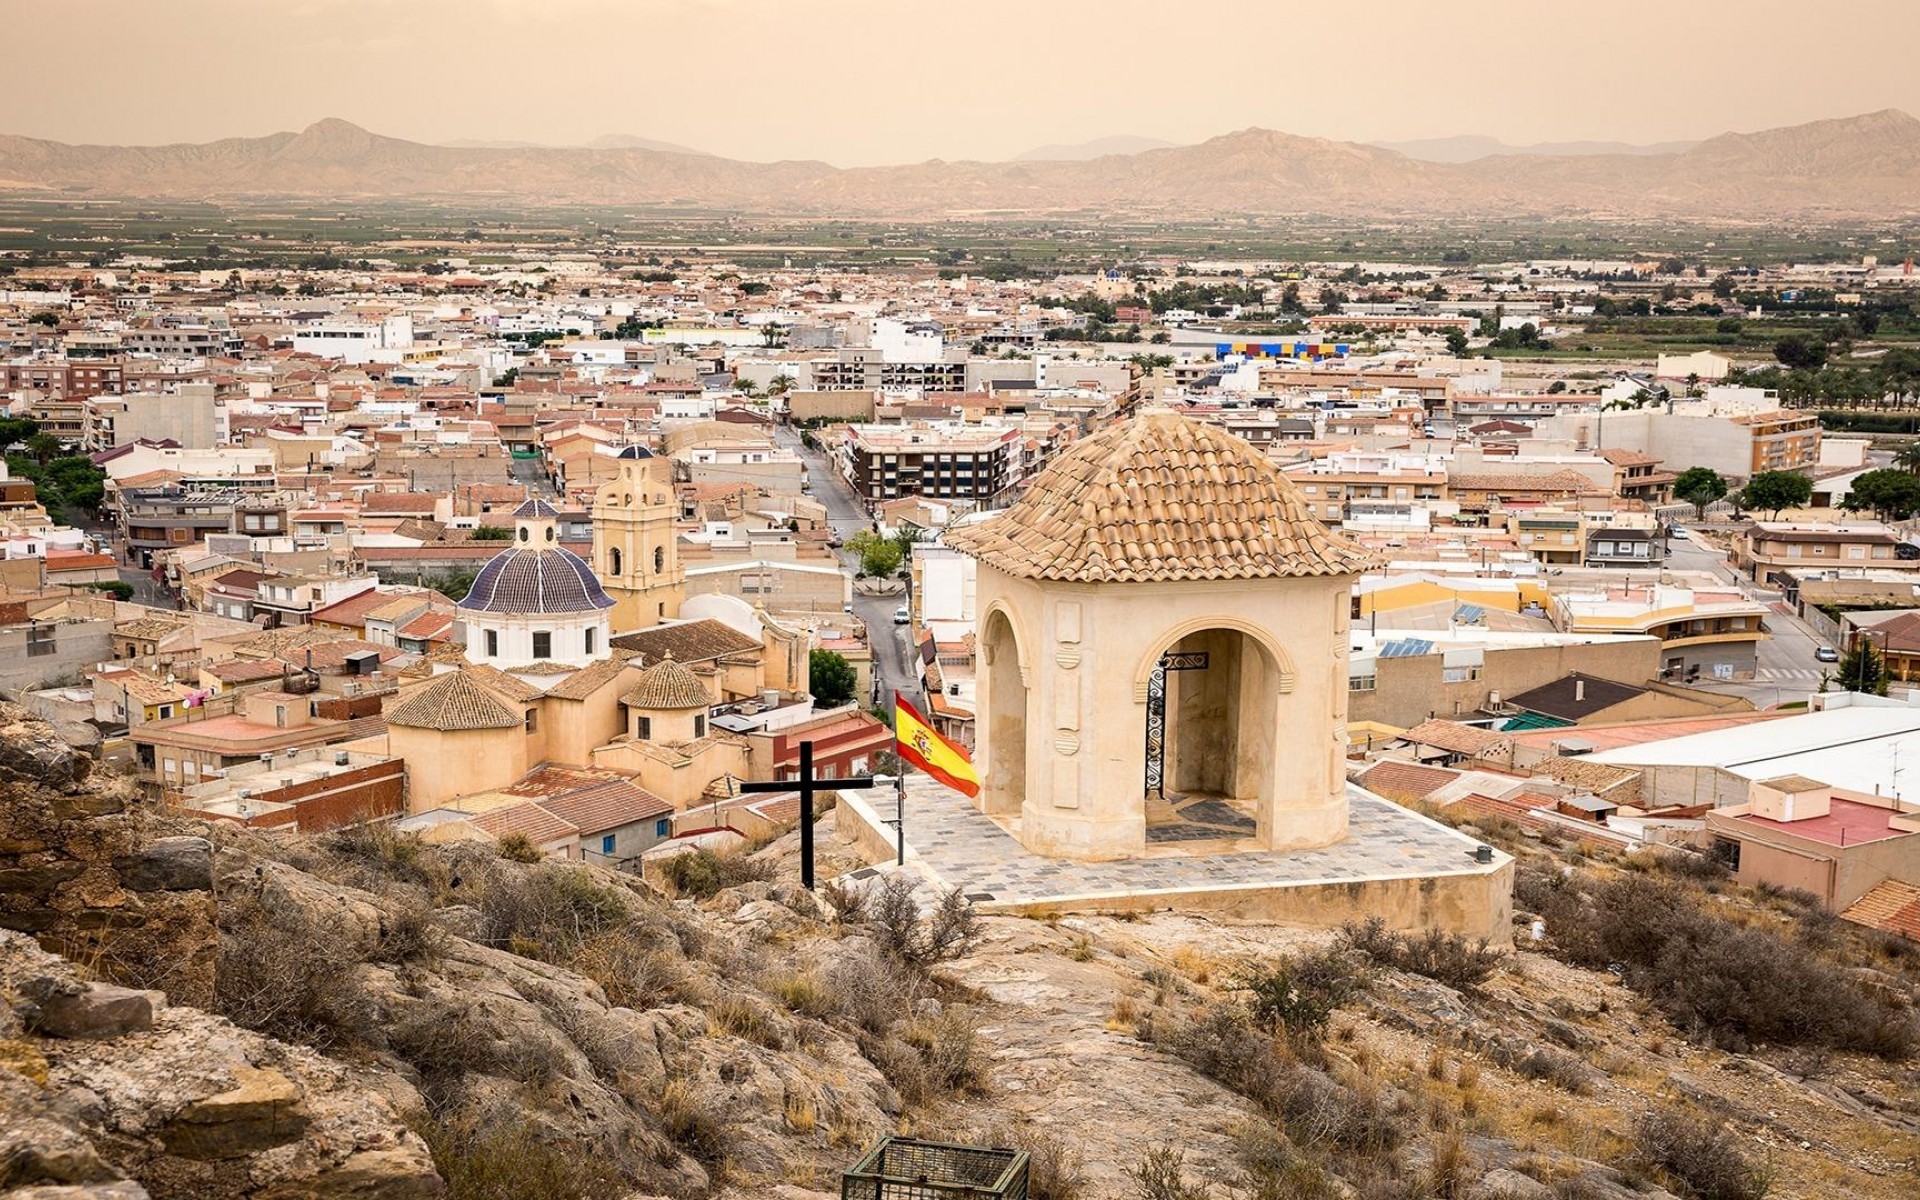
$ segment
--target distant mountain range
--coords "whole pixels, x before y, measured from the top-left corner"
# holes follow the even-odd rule
[[[16,195],[136,197],[227,200],[247,198],[486,200],[536,206],[587,204],[712,208],[778,215],[900,216],[1127,213],[1173,218],[1223,215],[1352,214],[1383,216],[1577,215],[1760,218],[1796,214],[1868,218],[1920,212],[1920,121],[1896,109],[1752,133],[1726,133],[1674,153],[1494,154],[1462,163],[1425,161],[1388,148],[1250,128],[1197,143],[1071,160],[961,161],[844,169],[816,161],[753,163],[612,139],[592,148],[437,146],[381,136],[339,119],[323,120],[298,133],[150,147],[88,146],[0,135],[0,190]]]
[[[1114,135],[1077,143],[1045,145],[1033,148],[1016,155],[1013,161],[1085,161],[1112,154],[1133,154],[1148,150],[1172,147],[1175,143],[1149,137],[1130,135]]]
[[[471,139],[457,139],[438,144],[451,148],[462,149],[556,149],[575,148],[598,149],[640,149],[691,155],[705,155],[705,152],[674,143],[646,138],[630,134],[606,134],[575,147],[528,141]]]
[[[1453,137],[1392,141],[1378,141],[1370,143],[1422,161],[1449,163],[1464,163],[1492,155],[1584,156],[1595,155],[1669,155],[1683,153],[1699,143],[1691,141],[1671,141],[1645,144],[1605,141],[1544,142],[1518,146],[1486,135],[1462,135]]]

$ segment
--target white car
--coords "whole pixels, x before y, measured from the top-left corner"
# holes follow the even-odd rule
[[[892,621],[896,626],[909,624],[911,620],[910,609],[904,605],[897,607],[894,611]]]

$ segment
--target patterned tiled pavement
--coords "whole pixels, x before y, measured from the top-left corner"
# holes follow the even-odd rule
[[[1026,904],[1074,898],[1263,885],[1278,886],[1415,876],[1471,874],[1496,870],[1506,856],[1485,865],[1471,861],[1476,841],[1351,785],[1348,839],[1334,846],[1313,850],[1163,856],[1103,863],[1080,863],[1048,858],[1030,852],[965,798],[920,775],[909,778],[906,816],[909,854],[946,887],[958,887],[972,898],[1003,904]],[[893,807],[891,793],[869,790],[864,797],[890,818]]]

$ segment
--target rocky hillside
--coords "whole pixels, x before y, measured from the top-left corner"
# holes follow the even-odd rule
[[[1548,934],[1512,956],[1362,928],[1335,935],[1162,914],[1144,918],[983,918],[906,884],[815,897],[793,886],[792,838],[745,860],[689,859],[659,886],[579,865],[524,862],[483,849],[437,850],[379,831],[291,841],[176,827],[123,802],[7,833],[8,872],[85,849],[89,824],[185,852],[179,839],[206,838],[218,965],[199,1007],[167,1002],[149,988],[163,958],[55,958],[17,934],[0,941],[0,1195],[41,1200],[340,1196],[493,1200],[716,1196],[819,1200],[866,1144],[887,1131],[1024,1146],[1035,1155],[1035,1200],[1333,1197],[1909,1197],[1920,1180],[1920,1078],[1907,1063],[1920,956],[1820,916],[1793,897],[1744,894],[1716,877],[1596,861],[1491,828],[1525,857],[1521,903],[1543,917]],[[45,814],[103,792],[36,727],[15,721],[58,788],[10,775],[0,782],[0,812]],[[82,927],[81,871],[0,918],[16,928],[57,907]],[[99,898],[138,898],[137,846]]]
[[[523,204],[689,205],[769,214],[899,216],[1008,212],[1039,214],[1094,210],[1192,217],[1250,213],[1481,216],[1488,213],[1743,217],[1769,215],[1892,216],[1920,210],[1920,119],[1891,110],[1751,134],[1726,134],[1683,150],[1660,153],[1496,154],[1466,162],[1424,161],[1388,148],[1248,128],[1194,145],[994,163],[934,162],[841,170],[821,162],[751,163],[615,140],[587,147],[435,146],[382,136],[336,119],[265,137],[146,147],[72,145],[0,135],[0,187],[25,195],[80,194],[229,200],[238,197],[492,199]]]

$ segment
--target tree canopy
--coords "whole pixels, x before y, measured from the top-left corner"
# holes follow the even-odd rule
[[[847,540],[846,546],[861,558],[860,573],[868,576],[891,577],[897,573],[904,560],[901,548],[896,542],[870,530],[863,530]]]
[[[1868,638],[1858,637],[1853,647],[1836,666],[1835,679],[1848,690],[1883,696],[1888,693],[1889,682],[1885,668],[1884,659]]]
[[[817,705],[833,705],[843,703],[853,698],[858,681],[854,668],[843,655],[832,651],[812,650],[809,659],[809,689]]]
[[[1812,498],[1812,482],[1802,473],[1791,471],[1770,471],[1755,475],[1741,492],[1741,507],[1771,512],[1776,518],[1780,510],[1805,506]]]
[[[1841,502],[1841,507],[1849,511],[1871,510],[1882,520],[1904,520],[1920,510],[1920,477],[1895,469],[1882,469],[1867,472],[1856,478],[1852,488]]]
[[[1675,495],[1682,500],[1695,506],[1697,514],[1704,515],[1704,508],[1727,495],[1729,488],[1727,482],[1718,472],[1706,467],[1694,466],[1682,472],[1675,481]]]

